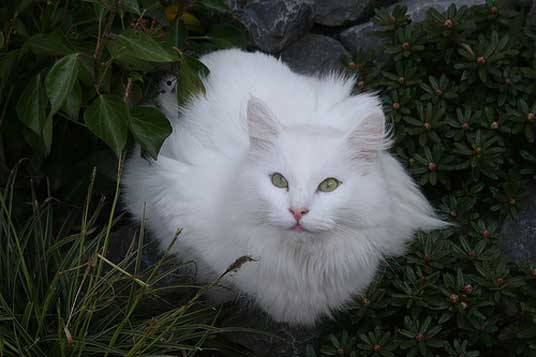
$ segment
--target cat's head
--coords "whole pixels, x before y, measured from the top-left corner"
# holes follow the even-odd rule
[[[243,204],[258,224],[269,225],[293,234],[308,234],[313,235],[329,231],[344,233],[350,229],[373,227],[389,219],[390,198],[379,162],[383,151],[388,148],[390,141],[386,133],[384,115],[379,106],[355,119],[355,125],[348,130],[344,131],[327,126],[300,125],[287,127],[281,124],[277,117],[262,100],[252,97],[247,105],[247,125],[250,141],[249,153],[245,169],[245,191]]]

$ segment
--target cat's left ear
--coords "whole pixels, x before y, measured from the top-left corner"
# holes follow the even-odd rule
[[[356,159],[367,160],[374,160],[377,156],[379,152],[388,149],[392,143],[386,130],[386,122],[384,113],[379,109],[364,116],[348,133],[346,137],[347,142],[350,147],[352,153],[352,157]]]
[[[259,98],[251,96],[247,105],[247,124],[249,137],[252,141],[269,142],[281,132],[281,126],[268,106]]]

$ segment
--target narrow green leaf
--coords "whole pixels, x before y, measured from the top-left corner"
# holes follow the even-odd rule
[[[41,138],[42,132],[42,128],[45,120],[47,100],[45,90],[42,83],[41,74],[39,74],[31,79],[21,94],[16,107],[16,111],[19,118],[24,124]]]
[[[129,117],[127,105],[119,97],[110,95],[100,95],[90,104],[85,113],[85,121],[91,132],[101,139],[113,149],[117,156],[120,155],[127,141]]]
[[[56,62],[52,67],[46,77],[45,82],[46,91],[52,106],[51,111],[49,115],[53,115],[55,113],[61,108],[69,94],[70,94],[77,80],[78,74],[78,54],[72,54],[64,57]]]
[[[170,26],[167,36],[167,40],[175,47],[182,48],[186,39],[188,32],[185,27],[183,21],[177,18]]]
[[[53,136],[53,117],[54,116],[50,115],[45,119],[44,125],[43,123],[42,137],[45,150],[45,155],[46,153],[47,157],[50,152],[52,144]]]
[[[122,0],[120,3],[122,9],[128,12],[135,13],[133,14],[139,15],[141,14],[139,5],[137,0]]]
[[[118,41],[120,45],[125,47],[129,55],[139,59],[151,62],[170,62],[177,61],[178,57],[167,51],[157,42],[147,34],[132,30],[127,30],[118,36]]]
[[[141,146],[143,152],[148,154],[152,159],[156,160],[160,149],[164,141],[172,132],[172,127],[167,119],[157,108],[151,107],[140,107],[133,108],[130,112],[129,118],[130,130],[137,141]]]

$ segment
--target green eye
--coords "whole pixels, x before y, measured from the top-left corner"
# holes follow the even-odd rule
[[[273,185],[279,188],[288,188],[288,182],[284,176],[279,173],[275,173],[271,175],[271,181]]]
[[[322,181],[318,187],[318,190],[322,192],[331,192],[335,190],[340,184],[340,183],[341,182],[334,178],[328,178],[323,181]]]

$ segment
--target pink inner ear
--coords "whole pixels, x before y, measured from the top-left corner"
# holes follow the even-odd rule
[[[251,96],[248,102],[247,109],[248,132],[250,137],[259,140],[268,141],[279,134],[280,130],[280,125],[276,120],[275,116],[266,104],[261,99]]]
[[[385,131],[385,118],[383,112],[378,110],[367,115],[353,128],[350,131],[348,135],[348,141],[354,152],[355,159],[369,160],[373,160],[376,158],[379,151],[387,150],[390,146],[391,142]]]

